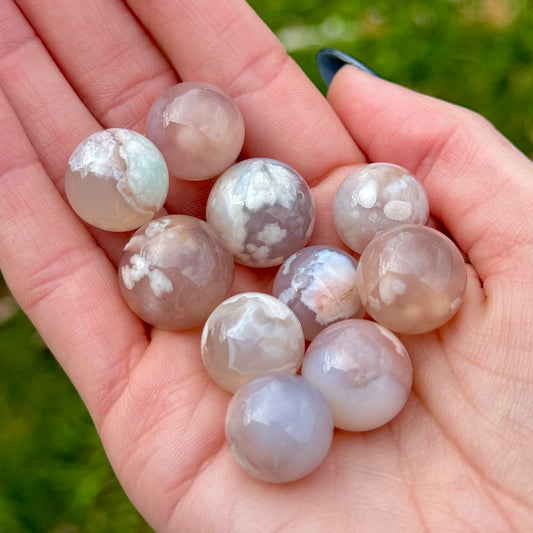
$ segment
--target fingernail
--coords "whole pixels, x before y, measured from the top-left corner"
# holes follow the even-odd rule
[[[331,48],[326,48],[319,51],[316,56],[316,60],[320,74],[328,88],[334,76],[340,68],[347,64],[352,65],[364,71],[377,77],[381,77],[375,73],[375,72],[359,61],[351,56],[337,49]]]

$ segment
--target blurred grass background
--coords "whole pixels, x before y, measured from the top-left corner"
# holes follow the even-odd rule
[[[386,79],[470,108],[484,115],[528,156],[533,158],[533,3],[529,0],[438,0],[432,1],[398,0],[252,0],[248,1],[281,39],[291,54],[321,90],[325,90],[315,65],[314,57],[317,50],[326,46],[338,47],[362,61]],[[0,533],[51,532],[55,533],[100,532],[146,532],[151,531],[126,498],[109,465],[90,419],[77,394],[32,326],[11,298],[4,282],[0,281]]]

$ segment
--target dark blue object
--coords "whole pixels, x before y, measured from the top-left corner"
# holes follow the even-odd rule
[[[334,76],[342,66],[347,64],[352,65],[372,75],[379,77],[375,72],[359,61],[351,56],[337,49],[331,48],[326,48],[318,51],[316,58],[317,64],[322,78],[327,86],[329,86]]]

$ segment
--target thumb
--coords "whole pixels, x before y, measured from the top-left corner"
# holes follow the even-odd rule
[[[423,183],[429,198],[432,214],[441,220],[459,245],[466,253],[482,280],[493,274],[512,273],[515,280],[530,281],[533,257],[533,163],[500,134],[484,119],[472,111],[423,95],[393,84],[351,65],[345,65],[334,75],[328,93],[328,100],[357,144],[370,162],[384,161],[398,164],[410,170]]]

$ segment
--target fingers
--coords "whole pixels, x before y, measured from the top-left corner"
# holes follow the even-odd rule
[[[9,148],[0,152],[0,267],[12,291],[78,389],[97,422],[122,391],[130,368],[139,358],[147,343],[144,327],[131,313],[124,303],[119,291],[114,268],[74,214],[66,205],[46,175],[22,128],[3,93],[0,90],[0,145]]]
[[[68,0],[56,2],[37,2],[26,0],[18,0],[18,5],[26,18],[38,34],[76,92],[95,118],[106,127],[122,127],[144,132],[147,112],[160,93],[177,81],[175,73],[157,47],[136,20],[124,3],[118,0],[94,0],[90,2],[75,2]]]
[[[363,157],[321,95],[295,63],[288,57],[282,45],[244,0],[165,0],[153,1],[129,0],[128,3],[168,56],[182,79],[207,81],[224,89],[236,100],[244,115],[246,126],[245,157],[265,156],[279,159],[296,168],[311,183],[317,182],[331,169],[341,165],[362,162]]]
[[[530,280],[533,236],[533,217],[530,209],[533,204],[533,164],[482,118],[467,110],[408,90],[367,74],[354,67],[345,66],[334,77],[327,97],[358,145],[371,161],[387,161],[401,165],[413,172],[423,182],[429,197],[432,213],[442,221],[465,252],[483,280],[491,274],[513,271],[515,281]]]
[[[4,15],[0,19],[0,86],[17,116],[47,175],[42,175],[43,179],[50,178],[64,197],[63,179],[68,159],[72,151],[81,140],[102,127],[87,110],[62,75],[45,48],[14,4],[5,0],[0,0],[0,9]],[[116,263],[126,241],[126,235],[107,233],[91,228],[91,233],[103,247],[110,258]],[[8,135],[5,139],[4,149],[15,150],[18,138]],[[38,196],[33,195],[29,198],[38,203]]]
[[[193,79],[210,81],[224,88],[237,99],[246,119],[247,133],[244,156],[268,156],[280,159],[294,166],[311,182],[321,179],[326,171],[341,164],[362,162],[362,157],[340,122],[316,89],[288,57],[279,42],[244,1],[226,2],[158,2],[151,5],[143,2],[136,5],[138,15],[155,36],[181,74]],[[176,81],[176,74],[123,3],[116,1],[36,3],[20,0],[19,5],[88,109],[100,122],[102,127],[131,127],[143,132],[147,111],[153,100],[164,88]],[[195,183],[173,180],[166,205],[168,210],[203,217],[211,182]],[[69,151],[76,145],[70,142]]]
[[[14,4],[7,0],[0,0],[0,8],[2,12],[0,19],[0,84],[23,126],[50,176],[56,183],[60,181],[70,152],[69,143],[81,140],[87,133],[91,133],[99,129],[99,125],[86,110],[52,61],[43,45]]]
[[[144,134],[147,113],[154,100],[169,86],[177,82],[176,73],[125,5],[117,0],[97,0],[93,2],[36,2],[21,0],[17,4],[38,35],[38,39],[25,21],[13,24],[14,17],[22,18],[11,5],[12,18],[4,36],[5,43],[13,40],[13,32],[19,40],[21,27],[26,41],[33,41],[32,61],[36,64],[26,69],[27,60],[15,62],[12,70],[29,85],[39,84],[39,90],[31,93],[23,90],[12,74],[6,77],[6,90],[18,100],[17,110],[30,134],[35,129],[34,110],[49,111],[54,120],[62,120],[61,126],[57,129],[62,140],[59,151],[53,152],[61,157],[45,165],[51,176],[62,176],[68,156],[88,130],[65,141],[63,137],[66,129],[70,130],[66,123],[63,108],[59,112],[51,106],[46,89],[40,87],[43,73],[51,83],[65,87],[53,97],[63,107],[67,97],[81,99],[77,104],[84,119],[92,115],[93,129],[116,127],[133,129]],[[166,207],[171,211],[203,217],[209,185],[172,180]],[[50,159],[46,147],[41,151],[36,143],[39,156],[47,163]],[[47,139],[46,132],[38,125],[36,140]],[[84,122],[70,117],[74,124],[79,125]],[[49,117],[44,117],[41,122],[48,125]],[[122,238],[118,246],[119,254],[124,242]],[[62,183],[59,177],[56,181],[61,191]],[[46,44],[46,50],[39,42]]]

